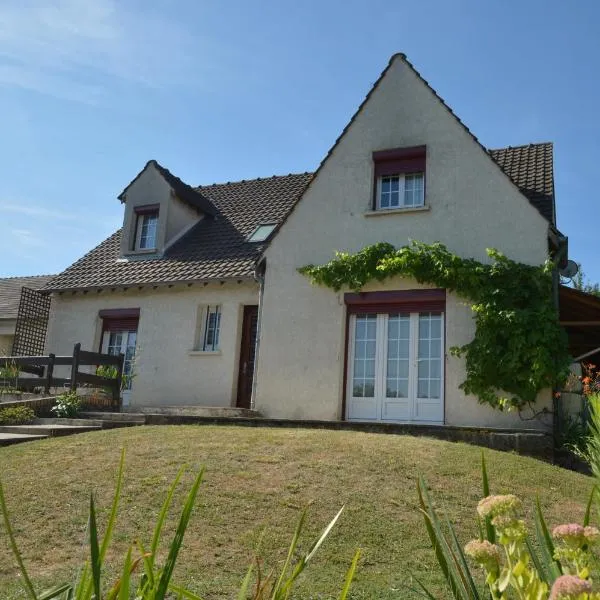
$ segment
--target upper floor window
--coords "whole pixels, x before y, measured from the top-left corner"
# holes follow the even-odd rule
[[[153,206],[135,207],[136,222],[135,235],[134,250],[145,250],[156,249],[157,245],[157,238],[159,211],[157,207]]]
[[[422,207],[425,203],[425,146],[404,148],[374,152],[373,155],[375,179],[374,184],[374,209],[380,210]]]
[[[416,207],[424,205],[424,173],[413,173],[409,174],[395,175],[381,177],[379,181],[378,202],[377,208],[382,209]]]

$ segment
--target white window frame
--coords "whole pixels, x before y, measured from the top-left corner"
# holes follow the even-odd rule
[[[266,242],[273,233],[276,228],[277,224],[275,223],[260,223],[248,237],[248,241],[252,243],[261,243]],[[256,237],[262,228],[268,228],[267,234],[259,237]]]
[[[198,314],[197,340],[195,346],[195,352],[204,353],[216,353],[220,352],[221,348],[220,344],[221,340],[222,309],[221,304],[212,304],[199,307]],[[214,314],[214,322],[211,323],[211,318]]]
[[[425,206],[425,172],[421,171],[415,171],[417,172],[412,172],[382,175],[377,178],[377,186],[376,209],[382,211],[391,210],[421,208]],[[399,182],[399,188],[398,195],[401,202],[395,206],[388,206],[384,207],[381,205],[382,195],[382,186],[383,180],[389,178],[398,178]],[[416,175],[420,175],[423,182],[423,187],[422,196],[419,204],[406,204],[405,185],[405,180],[407,176],[414,176]]]
[[[386,393],[387,373],[387,351],[389,314],[406,314],[401,311],[393,311],[389,313],[377,313],[376,331],[375,374],[374,396],[364,397],[353,397],[356,318],[363,315],[350,314],[347,356],[346,407],[346,419],[351,421],[394,422],[433,424],[443,424],[445,409],[445,313],[438,311],[409,312],[410,318],[408,397],[388,398]],[[440,343],[441,347],[440,368],[440,398],[424,398],[418,396],[418,369],[420,360],[418,356],[419,338],[419,317],[431,313],[441,315]],[[398,419],[386,417],[386,408],[394,408],[394,405],[405,410],[406,418]],[[422,418],[428,409],[432,409],[430,414],[436,414],[435,418]],[[364,408],[363,416],[354,416],[360,415]],[[355,413],[351,412],[355,406]],[[368,412],[371,416],[365,416]]]
[[[143,251],[156,250],[157,246],[159,215],[159,211],[136,214],[136,228],[135,251]],[[145,220],[150,217],[154,217],[156,220],[154,235],[153,245],[143,247],[141,246],[142,238],[142,232]]]

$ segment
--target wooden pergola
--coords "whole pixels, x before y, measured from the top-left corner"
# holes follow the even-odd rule
[[[559,289],[559,316],[561,325],[565,328],[569,341],[569,350],[575,360],[582,360],[586,358],[593,362],[593,357],[600,361],[600,298],[588,293],[561,285]]]

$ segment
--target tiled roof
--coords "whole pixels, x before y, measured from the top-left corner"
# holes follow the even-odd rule
[[[553,146],[551,142],[488,150],[490,154],[507,175],[512,179],[522,192],[545,218],[553,224],[555,223],[554,183],[553,172]]]
[[[44,275],[42,276],[0,278],[0,318],[5,319],[14,319],[17,317],[22,286],[34,289],[39,289],[45,286],[54,276],[50,275]]]
[[[245,279],[253,277],[255,265],[266,245],[247,242],[247,238],[260,223],[280,223],[301,195],[313,174],[303,173],[200,187],[195,189],[215,207],[216,216],[201,221],[158,258],[120,260],[120,230],[102,243],[55,278],[45,288],[49,290],[79,289],[190,281],[202,281],[216,279]]]

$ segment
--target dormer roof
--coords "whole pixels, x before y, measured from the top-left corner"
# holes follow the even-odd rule
[[[154,159],[150,159],[144,167],[119,195],[118,199],[125,203],[126,197],[126,193],[146,169],[151,165],[157,170],[171,188],[175,195],[182,201],[199,212],[214,217],[217,213],[216,209],[209,199],[204,196],[200,191],[187,184],[164,167]]]

